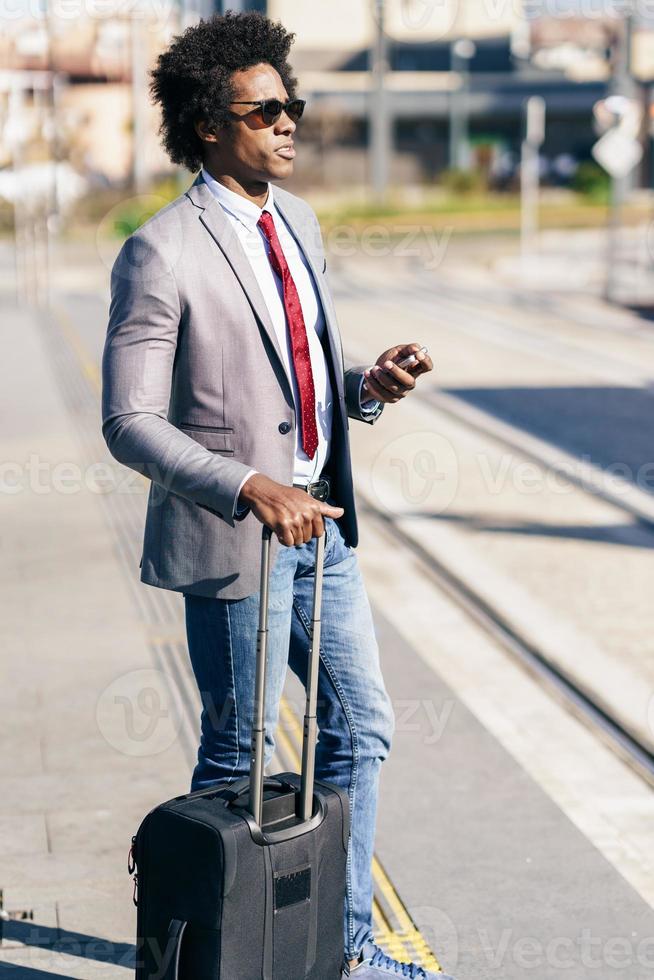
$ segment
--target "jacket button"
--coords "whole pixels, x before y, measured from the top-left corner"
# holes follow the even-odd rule
[[[291,423],[287,421],[283,421],[278,425],[278,429],[280,433],[285,434],[289,432],[291,428]]]

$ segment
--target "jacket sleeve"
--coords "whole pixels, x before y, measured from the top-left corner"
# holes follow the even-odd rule
[[[112,268],[110,312],[102,360],[102,433],[112,456],[120,462],[165,488],[207,509],[233,527],[239,489],[251,466],[209,451],[168,421],[173,369],[181,314],[180,303],[174,274],[158,247],[142,233],[137,232],[125,241]]]
[[[352,365],[348,359],[344,357],[345,369],[345,391],[347,411],[350,418],[373,424],[377,421],[384,408],[384,403],[377,400],[365,403],[366,407],[361,406],[361,390],[363,379],[363,372],[371,365]]]

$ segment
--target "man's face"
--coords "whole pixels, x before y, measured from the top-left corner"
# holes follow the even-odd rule
[[[252,105],[239,105],[233,104],[229,107],[233,115],[227,127],[218,131],[216,143],[204,143],[208,154],[207,163],[215,162],[219,169],[245,182],[279,180],[286,178],[293,172],[293,161],[296,154],[292,139],[297,125],[284,111],[274,124],[264,124],[259,107]],[[261,64],[233,74],[234,99],[238,102],[255,101],[272,98],[278,99],[284,104],[288,99],[288,94],[277,71],[270,64]]]

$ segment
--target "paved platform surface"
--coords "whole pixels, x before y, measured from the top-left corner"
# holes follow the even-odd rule
[[[137,518],[146,498],[138,482],[106,494],[112,464],[99,439],[100,412],[91,382],[104,330],[99,299],[62,297],[64,318],[53,319],[1,302],[0,427],[3,443],[1,605],[5,639],[1,653],[2,797],[0,801],[0,886],[8,913],[0,946],[0,976],[18,980],[44,977],[130,977],[135,921],[126,861],[130,838],[147,809],[187,788],[194,742],[181,703],[193,697],[180,643],[179,597],[140,585],[137,571],[142,529]],[[459,660],[477,664],[478,649],[454,610],[435,594],[421,603],[425,620],[414,619],[409,591],[421,588],[402,568],[403,593],[386,545],[365,522],[359,552],[372,599],[385,674],[399,720],[393,751],[383,771],[377,846],[395,887],[446,969],[460,980],[548,980],[555,977],[639,980],[654,976],[654,911],[635,885],[581,827],[583,813],[571,818],[560,730],[565,732],[571,756],[582,737],[555,714],[547,715],[495,682],[501,671],[461,679],[447,660],[448,649],[459,645]],[[545,719],[554,718],[549,776],[521,754],[515,733],[500,732],[495,715],[522,710],[525,730],[533,720],[540,746],[547,742]],[[617,785],[649,821],[647,800],[630,778],[612,769]],[[594,765],[596,748],[583,741],[581,756]],[[485,688],[497,714],[482,705],[478,687]],[[358,452],[370,427],[353,430]]]

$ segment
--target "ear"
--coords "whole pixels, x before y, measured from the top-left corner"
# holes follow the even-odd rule
[[[202,140],[208,142],[217,142],[217,132],[215,127],[207,125],[206,120],[199,120],[193,123],[196,134]]]

